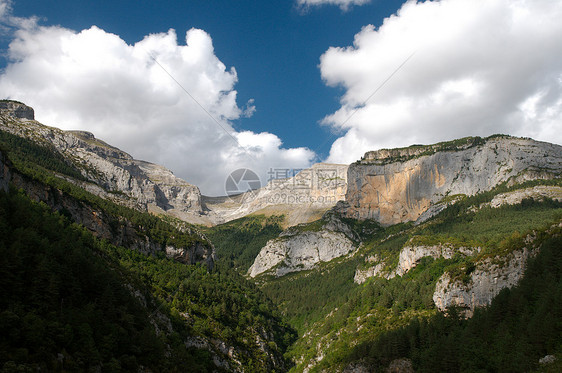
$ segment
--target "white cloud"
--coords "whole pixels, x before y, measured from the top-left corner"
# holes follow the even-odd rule
[[[18,100],[34,107],[37,119],[43,123],[65,129],[84,129],[92,132],[98,137],[130,153],[135,157],[162,164],[173,170],[177,175],[199,186],[203,192],[211,195],[224,194],[224,183],[228,174],[238,168],[247,167],[257,171],[264,179],[269,167],[308,167],[315,154],[306,148],[284,149],[278,136],[268,133],[236,132],[229,121],[245,116],[251,116],[255,109],[251,99],[242,110],[237,104],[234,87],[238,79],[235,68],[227,69],[214,53],[211,37],[204,30],[192,29],[185,34],[185,45],[178,42],[175,31],[149,35],[134,45],[128,45],[120,37],[94,26],[79,32],[55,26],[43,27],[28,21],[24,26],[19,22],[8,50],[9,63],[0,77],[0,95]],[[211,114],[213,119],[176,84],[170,74]]]
[[[430,143],[471,135],[485,136],[495,133],[504,133],[562,144],[562,21],[562,2],[545,0],[532,1],[494,0],[481,1],[467,0],[444,0],[420,2],[410,1],[404,4],[397,14],[386,19],[378,29],[370,25],[363,28],[355,37],[353,46],[345,48],[330,48],[321,57],[320,70],[327,85],[344,87],[345,93],[341,99],[341,109],[323,119],[324,123],[346,133],[332,145],[328,162],[351,162],[361,157],[366,151],[384,147],[406,146],[415,143]],[[413,57],[364,105],[364,101],[414,52]]]
[[[348,10],[351,6],[356,5],[363,5],[368,3],[372,0],[297,0],[298,5],[304,7],[318,6],[325,5],[336,5],[340,7],[344,11]]]

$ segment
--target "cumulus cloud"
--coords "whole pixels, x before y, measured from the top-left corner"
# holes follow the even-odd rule
[[[117,35],[109,33],[95,26],[78,32],[57,26],[40,26],[34,22],[11,22],[16,28],[7,53],[10,62],[0,76],[0,95],[27,103],[35,109],[36,119],[43,123],[65,129],[83,129],[139,158],[163,164],[188,181],[199,186],[204,193],[211,195],[224,194],[224,183],[229,173],[240,167],[248,167],[259,173],[263,181],[270,167],[304,168],[309,165],[316,154],[306,148],[286,149],[276,135],[268,133],[238,132],[232,126],[231,121],[243,117],[251,116],[255,109],[252,99],[241,109],[236,102],[236,89],[237,75],[234,67],[228,69],[215,55],[211,36],[201,29],[191,29],[185,33],[185,44],[179,43],[175,30],[150,35],[130,46]]]
[[[297,0],[298,5],[302,7],[306,7],[326,5],[336,5],[340,7],[344,11],[348,10],[351,6],[356,5],[363,5],[368,3],[372,0]]]
[[[484,1],[463,0],[424,1],[407,1],[396,14],[386,19],[378,29],[371,25],[366,26],[356,35],[352,46],[341,48],[332,47],[321,56],[320,71],[327,85],[344,87],[340,109],[324,118],[323,123],[345,134],[332,144],[328,162],[351,162],[361,157],[365,151],[386,147],[405,146],[416,143],[431,143],[465,136],[504,133],[562,144],[562,22],[562,2],[545,0],[533,1],[492,0]],[[387,83],[383,83],[413,52],[413,56]],[[371,99],[365,102],[378,87],[382,87]]]

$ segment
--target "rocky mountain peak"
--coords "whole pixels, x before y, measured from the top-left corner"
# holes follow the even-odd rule
[[[30,120],[34,120],[34,109],[20,102],[15,101],[11,100],[0,100],[0,115],[9,116],[17,118]]]

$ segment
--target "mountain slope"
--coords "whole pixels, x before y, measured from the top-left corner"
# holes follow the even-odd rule
[[[100,187],[87,180],[78,164],[62,154],[49,142],[16,135],[0,130],[0,228],[2,232],[0,269],[5,300],[0,311],[10,322],[1,325],[3,331],[0,343],[0,366],[6,370],[56,369],[116,371],[120,370],[179,371],[286,371],[288,364],[282,354],[294,337],[292,330],[281,321],[274,306],[250,283],[234,273],[216,268],[214,246],[194,226],[166,216],[157,216],[115,203],[130,199],[118,192],[115,198],[104,199],[88,190]],[[33,280],[40,273],[45,282]],[[0,116],[3,121],[13,121],[12,117]],[[121,349],[111,347],[117,339]],[[28,320],[34,321],[24,328]]]
[[[68,181],[97,195],[123,205],[145,211],[160,213],[164,212],[188,221],[199,222],[203,213],[200,193],[198,188],[176,177],[164,167],[151,163],[134,159],[128,154],[96,138],[91,133],[83,131],[65,131],[43,125],[33,119],[33,110],[23,104],[12,101],[1,101],[3,107],[0,111],[0,130],[31,140],[37,144],[58,152],[74,172],[64,172]]]

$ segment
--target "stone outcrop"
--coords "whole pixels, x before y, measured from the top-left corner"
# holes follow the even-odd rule
[[[0,110],[0,129],[21,137],[27,138],[48,147],[52,147],[61,154],[81,172],[87,181],[67,179],[92,193],[124,205],[146,211],[161,213],[165,212],[188,221],[197,219],[203,212],[200,192],[198,188],[177,177],[169,170],[162,166],[134,159],[131,155],[98,139],[91,133],[84,131],[63,131],[59,129],[45,126],[35,121],[26,114],[34,110],[20,103],[3,102],[4,108]],[[25,113],[27,120],[20,120]]]
[[[495,196],[490,203],[483,205],[495,208],[505,205],[513,205],[521,203],[525,199],[543,200],[547,198],[558,201],[562,201],[562,187],[556,186],[541,186],[543,185],[530,188],[527,188],[506,193],[502,193]]]
[[[250,276],[254,277],[267,271],[274,269],[274,275],[279,276],[292,272],[311,269],[317,264],[321,262],[327,262],[335,258],[348,254],[354,250],[353,242],[341,233],[325,231],[317,232],[304,232],[293,235],[286,235],[270,241],[266,245],[259,253],[249,271]]]
[[[0,115],[4,115],[12,117],[21,119],[34,120],[34,110],[30,107],[22,103],[16,101],[8,100],[0,100]]]
[[[489,190],[503,182],[520,182],[533,179],[559,177],[562,173],[562,146],[527,139],[504,136],[495,136],[486,139],[470,138],[429,146],[416,146],[404,149],[384,150],[366,153],[363,159],[349,166],[347,182],[346,204],[340,205],[340,210],[348,217],[359,219],[374,219],[385,225],[417,220],[424,213],[448,196],[457,195],[470,195]]]
[[[475,268],[470,275],[470,280],[466,283],[459,279],[453,279],[449,273],[444,273],[438,281],[433,297],[433,300],[436,306],[440,311],[444,311],[451,306],[459,306],[464,312],[465,316],[472,317],[475,308],[489,305],[494,297],[504,288],[511,288],[517,284],[523,275],[530,252],[526,247],[522,249],[511,253],[508,256],[500,258],[489,258],[477,264]]]
[[[357,268],[354,278],[354,282],[360,284],[364,282],[371,277],[382,277],[388,279],[394,278],[396,276],[402,276],[419,264],[422,258],[426,257],[451,259],[456,255],[471,256],[476,253],[480,252],[481,248],[467,248],[465,247],[455,248],[449,245],[439,245],[427,246],[421,245],[419,246],[406,246],[401,250],[397,267],[392,271],[384,272],[385,262],[381,261],[378,255],[366,258],[366,261],[372,265],[367,268]]]
[[[282,232],[278,238],[271,240],[261,250],[248,272],[252,278],[266,272],[270,273],[278,277],[293,272],[311,269],[321,262],[327,262],[350,253],[354,251],[356,247],[353,241],[357,236],[342,222],[337,222],[337,217],[331,213],[327,213],[322,227],[316,231],[307,231],[307,225],[292,227]]]

